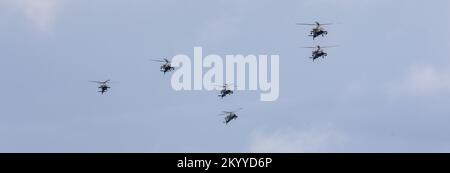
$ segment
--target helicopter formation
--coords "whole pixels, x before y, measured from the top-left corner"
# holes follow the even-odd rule
[[[324,29],[325,28],[321,26],[330,25],[333,23],[320,24],[318,21],[313,24],[303,23],[297,23],[297,25],[303,25],[314,26],[310,32],[309,36],[313,38],[313,40],[320,36],[324,37],[328,35],[328,31]],[[325,47],[326,48],[338,47],[336,46],[322,46],[318,45],[314,47],[302,47],[307,48],[314,49],[312,52],[312,56],[308,58],[313,59],[313,63],[316,59],[320,58],[324,59],[329,54],[324,51]],[[165,75],[165,74],[175,70],[175,67],[173,67],[170,60],[166,58],[162,58],[161,60],[157,59],[152,59],[151,61],[162,63],[160,67],[160,71]],[[224,117],[224,122],[222,123],[229,124],[232,120],[236,120],[238,117],[237,112],[241,111],[244,108],[240,108],[232,111],[223,111],[219,115]],[[215,85],[221,88],[218,97],[223,98],[234,94],[233,90],[230,89],[230,86],[233,86],[233,83],[226,83],[222,85]],[[99,91],[102,95],[108,91],[111,87],[108,84],[112,82],[109,79],[104,81],[88,81],[90,82],[99,84],[98,88],[101,90]]]
[[[310,32],[310,35],[307,35],[313,38],[314,41],[318,36],[326,37],[324,36],[328,35],[328,31],[324,29],[324,27],[322,26],[331,25],[334,23],[328,23],[322,24],[316,21],[314,24],[306,23],[297,23],[297,25],[301,25],[314,26]],[[314,49],[312,52],[312,56],[309,58],[313,59],[313,63],[316,59],[320,58],[324,59],[327,55],[328,57],[328,53],[326,53],[324,49],[327,48],[338,47],[336,46],[322,46],[318,45],[314,47],[302,47],[305,48],[310,48]]]
[[[163,60],[151,60],[155,62],[160,62],[164,63],[160,66],[160,71],[164,73],[165,74],[174,70],[176,69],[171,65],[171,61],[166,58],[161,59]],[[219,115],[225,115],[224,119],[225,119],[224,123],[227,124],[234,120],[238,118],[237,113],[239,111],[243,109],[244,108],[241,108],[234,111],[225,111],[224,110],[222,114]],[[217,96],[223,98],[234,93],[229,87],[233,85],[232,83],[226,83],[222,85],[215,85],[221,87],[220,94]],[[109,80],[101,81],[88,81],[90,82],[99,84],[98,88],[101,90],[99,91],[102,95],[106,92],[111,88],[108,84],[112,81],[108,79]]]

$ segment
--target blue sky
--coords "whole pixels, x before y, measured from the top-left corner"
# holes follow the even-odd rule
[[[156,0],[149,1],[139,0],[0,0],[0,148],[0,152],[450,152],[449,122],[450,118],[450,40],[449,1],[404,0],[288,0],[284,1],[264,0],[198,0],[194,1]],[[205,54],[280,54],[280,98],[275,102],[259,102],[259,92],[240,92],[223,100],[217,99],[217,93],[205,91],[177,92],[171,89],[169,75],[164,76],[159,71],[159,65],[147,60],[181,54],[192,55],[194,46],[202,46]],[[327,28],[330,32],[327,38],[313,41],[307,35],[310,28],[295,25],[295,23],[314,21],[339,23]],[[313,63],[309,58],[311,50],[298,47],[319,45],[341,45],[328,50],[329,56]],[[244,107],[238,120],[226,126],[217,115],[224,110],[230,110]],[[107,95],[98,95],[96,85],[86,81],[104,79],[116,81]]]

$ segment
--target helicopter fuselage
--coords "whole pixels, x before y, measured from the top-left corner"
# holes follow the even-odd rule
[[[98,92],[101,92],[103,94],[110,88],[112,87],[110,87],[105,84],[102,85],[97,88],[102,89]]]
[[[310,36],[314,37],[312,38],[314,39],[319,36],[322,36],[323,37],[328,34],[328,32],[321,28],[314,28],[311,32]]]
[[[225,96],[233,94],[233,91],[228,89],[225,89],[221,90],[219,97],[224,98]]]
[[[163,65],[159,68],[162,69],[159,71],[164,72],[164,74],[173,70],[175,70],[175,68],[170,65],[172,64],[167,63]]]
[[[234,113],[229,113],[231,114],[226,117],[225,118],[225,122],[223,123],[227,124],[233,120],[238,118],[238,116]]]
[[[312,56],[313,57],[309,57],[313,59],[313,61],[316,59],[321,57],[324,58],[327,56],[327,52],[326,54],[325,52],[321,50],[316,50],[318,51],[313,51]]]

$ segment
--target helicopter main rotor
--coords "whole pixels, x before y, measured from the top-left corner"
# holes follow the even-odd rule
[[[321,27],[319,26],[333,25],[333,23],[326,23],[322,24],[318,22],[314,22],[316,23],[297,23],[297,25],[303,25],[312,26]]]
[[[167,63],[171,63],[171,61],[166,58],[161,59],[163,60],[155,59],[151,59],[151,61],[158,62]]]
[[[328,46],[318,46],[320,45],[313,47],[301,47],[304,48],[309,48],[316,49],[329,48],[338,47],[338,45]]]
[[[222,111],[222,114],[219,114],[219,116],[228,115],[234,113],[236,113],[242,110],[243,110],[243,108],[239,108],[239,109],[232,111]]]
[[[110,82],[110,80],[105,80],[107,81],[88,81],[90,82],[100,84],[106,84]]]

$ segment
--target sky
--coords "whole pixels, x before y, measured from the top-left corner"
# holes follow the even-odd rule
[[[439,0],[284,0],[197,0],[193,1],[171,0],[95,0],[0,0],[0,152],[226,152],[357,152],[450,152],[450,56],[450,2]],[[280,56],[280,98],[274,102],[261,102],[257,91],[239,91],[223,100],[219,99],[214,91],[174,91],[171,87],[169,74],[163,75],[159,70],[159,64],[148,60],[183,54],[192,55],[195,46],[203,47],[204,54],[274,54]],[[336,23],[327,27],[328,36],[314,41],[307,35],[311,28],[294,24],[315,22]],[[319,45],[340,45],[326,50],[329,57],[313,62],[309,58],[311,51],[300,47]],[[226,126],[219,112],[243,107],[238,119]],[[106,95],[98,94],[96,85],[87,81],[108,79],[115,81]]]

